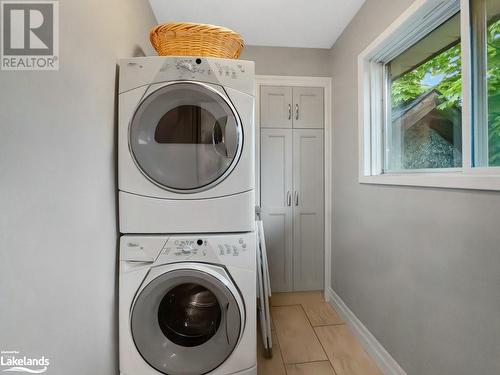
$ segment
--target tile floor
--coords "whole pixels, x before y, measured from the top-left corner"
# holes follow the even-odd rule
[[[382,375],[375,363],[364,350],[335,310],[323,299],[322,292],[274,293],[271,300],[272,329],[273,341],[273,357],[269,359],[265,358],[261,337],[258,337],[258,375]]]

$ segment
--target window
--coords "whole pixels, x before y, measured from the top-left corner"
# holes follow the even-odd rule
[[[462,138],[461,119],[462,115],[461,90],[462,77],[461,72],[460,15],[456,14],[422,39],[385,65],[390,93],[390,114],[386,121],[385,143],[387,156],[385,170],[392,171],[439,168],[454,168],[462,166]]]
[[[374,183],[500,190],[500,163],[500,0],[418,0],[359,56],[360,183]]]
[[[500,0],[472,0],[471,5],[472,35],[473,69],[473,79],[474,121],[476,125],[474,135],[475,165],[484,167],[491,166],[500,166]]]

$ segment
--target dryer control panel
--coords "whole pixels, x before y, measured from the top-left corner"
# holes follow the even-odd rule
[[[140,57],[120,60],[120,74],[119,91],[120,93],[143,86],[164,82],[182,80],[191,80],[214,84],[234,89],[254,96],[255,84],[255,72],[254,62],[250,61],[208,57],[184,56],[159,56],[157,57]]]
[[[240,62],[228,62],[224,60],[217,61],[213,61],[210,63],[206,59],[190,57],[178,57],[170,64],[165,64],[162,69],[162,71],[169,69],[176,69],[179,75],[178,78],[180,79],[188,77],[192,79],[202,79],[204,76],[230,79],[234,80],[245,75],[246,71],[246,67]]]

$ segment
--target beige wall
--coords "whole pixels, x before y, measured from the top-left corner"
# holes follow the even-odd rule
[[[146,0],[73,1],[60,0],[59,4],[60,14],[60,70],[43,72],[14,72],[0,71],[0,180],[0,276],[0,350],[19,350],[23,356],[44,355],[50,359],[49,374],[60,375],[118,374],[117,344],[116,285],[117,250],[115,141],[116,59],[149,52],[148,30],[156,22]]]
[[[358,170],[358,146],[357,55],[411,4],[411,0],[366,0],[364,5],[331,50],[331,71],[333,82],[334,163],[333,288],[360,319],[410,375],[491,375],[500,373],[500,194],[492,192],[389,186],[362,185],[357,182]]]
[[[302,76],[330,76],[331,72],[331,67],[329,63],[329,59],[330,49],[298,48],[278,47],[246,46],[242,54],[241,59],[254,60],[256,65],[256,74],[265,75],[279,75]]]

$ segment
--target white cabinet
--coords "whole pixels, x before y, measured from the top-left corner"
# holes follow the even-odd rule
[[[324,112],[323,107],[324,103],[323,88],[313,87],[293,87],[293,108],[294,112],[293,121],[293,128],[324,128]]]
[[[324,218],[323,143],[323,129],[295,129],[293,133],[293,189],[294,193],[293,206],[293,290],[316,290],[323,289],[324,275]]]
[[[274,291],[313,290],[323,289],[324,257],[324,249],[323,240],[324,236],[323,147],[323,129],[275,129],[261,129],[261,206],[262,218],[265,228],[272,288]]]
[[[283,86],[261,86],[260,99],[261,127],[272,128],[292,128],[292,88]]]
[[[280,86],[261,86],[260,97],[260,126],[263,128],[324,128],[324,97],[323,88],[319,87],[302,87]]]
[[[262,129],[261,134],[261,215],[264,225],[272,289],[276,291],[292,290],[292,244],[293,236],[292,187],[292,150],[293,144],[292,129]]]

